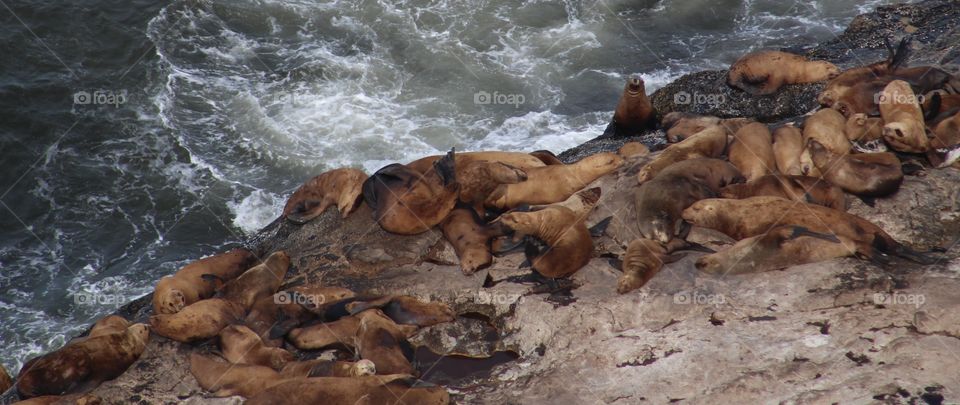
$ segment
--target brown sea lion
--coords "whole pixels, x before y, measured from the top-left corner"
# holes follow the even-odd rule
[[[760,196],[744,199],[707,199],[696,202],[684,211],[683,218],[695,225],[720,231],[738,240],[762,234],[773,227],[780,225],[794,225],[806,228],[814,232],[831,234],[840,237],[845,237],[855,242],[857,252],[879,252],[896,255],[923,264],[935,262],[931,257],[917,252],[898,242],[876,225],[855,215],[825,207],[782,199],[777,197]]]
[[[312,178],[306,182],[293,193],[286,203],[282,213],[290,222],[305,223],[319,216],[330,206],[335,204],[344,219],[355,209],[359,202],[363,183],[368,177],[363,171],[351,168],[340,168],[325,172]]]
[[[852,142],[854,151],[859,152],[883,152],[887,150],[886,146],[882,138],[883,120],[879,117],[869,117],[861,112],[850,116],[847,120],[845,130],[848,139]]]
[[[109,315],[97,321],[92,327],[86,338],[90,338],[115,333],[125,333],[130,326],[130,322],[124,318],[118,315]]]
[[[709,127],[720,124],[721,119],[714,116],[705,116],[689,113],[673,111],[665,115],[661,121],[661,125],[666,128],[667,143],[677,143]]]
[[[246,312],[244,306],[238,303],[220,298],[210,298],[191,304],[174,314],[161,314],[150,316],[149,321],[151,329],[156,334],[181,342],[192,342],[211,338],[218,335],[222,329],[231,324],[239,322],[244,318]]]
[[[498,198],[488,200],[486,205],[500,209],[510,209],[526,204],[550,204],[563,201],[595,180],[618,169],[623,162],[623,158],[613,153],[603,152],[588,156],[575,163],[564,165],[556,165],[527,169],[527,180],[516,184],[507,184],[502,195]]]
[[[637,176],[640,184],[655,177],[660,171],[673,164],[685,160],[704,157],[715,158],[722,156],[727,146],[727,133],[721,126],[714,126],[706,129],[678,143],[670,145],[649,163],[641,169]]]
[[[825,88],[818,97],[818,101],[822,106],[831,107],[847,91],[856,84],[871,81],[891,74],[906,63],[909,51],[909,38],[904,38],[896,50],[887,42],[888,56],[885,60],[873,63],[868,65],[845,70],[828,82]]]
[[[851,148],[850,143],[845,133],[846,119],[838,111],[831,109],[821,109],[806,119],[803,128],[803,140],[805,145],[810,139],[814,139],[831,151],[838,154],[848,154]]]
[[[290,257],[284,251],[276,251],[269,255],[263,263],[249,269],[235,279],[225,283],[218,293],[220,297],[240,304],[246,311],[250,310],[258,299],[271,296],[278,290],[290,266]]]
[[[960,159],[960,111],[951,117],[939,122],[933,131],[934,137],[930,139],[930,148],[927,154],[928,159],[932,165],[940,168],[955,165]]]
[[[541,159],[529,153],[519,152],[493,151],[477,151],[473,152],[457,152],[455,164],[457,171],[471,162],[478,161],[496,162],[505,164],[522,170],[534,167],[542,167],[546,165]],[[426,174],[434,169],[434,164],[445,156],[438,155],[434,155],[418,159],[405,165],[410,169],[421,174]]]
[[[195,261],[178,270],[174,275],[162,278],[158,282],[155,288],[152,300],[154,314],[174,314],[186,306],[213,296],[217,286],[217,280],[228,281],[235,278],[256,263],[256,257],[248,249],[238,248],[227,252]],[[203,275],[212,275],[215,280]]]
[[[649,148],[645,145],[639,142],[631,141],[632,142],[627,142],[618,149],[617,154],[625,159],[632,157],[639,156],[644,156],[650,153]]]
[[[802,168],[800,158],[804,148],[802,132],[797,128],[791,124],[777,127],[773,132],[772,137],[772,148],[778,171],[782,174],[787,175],[802,175]]]
[[[190,356],[190,372],[197,381],[199,386],[205,390],[212,392],[215,397],[227,397],[237,395],[249,398],[285,380],[276,370],[265,366],[242,364],[234,364],[194,352]]]
[[[142,354],[149,338],[149,330],[147,325],[138,323],[128,327],[124,333],[111,333],[84,339],[32,360],[26,363],[17,378],[16,386],[20,397],[25,398],[46,395],[61,395],[83,393],[92,390],[105,381],[116,378],[126,371]]]
[[[770,196],[820,205],[846,212],[847,201],[843,190],[819,178],[806,176],[780,175],[767,175],[749,183],[728,185],[721,190],[718,197],[725,198],[741,199],[758,196]]]
[[[280,372],[281,376],[289,378],[304,377],[358,377],[376,375],[376,368],[374,363],[370,360],[362,359],[355,362],[314,359],[316,360],[296,361],[287,363]]]
[[[296,348],[303,350],[311,350],[320,349],[336,345],[348,347],[355,347],[355,339],[360,325],[359,318],[355,316],[344,317],[332,322],[316,324],[300,328],[293,329],[288,333],[287,338]]]
[[[493,238],[501,236],[502,232],[498,226],[488,225],[483,222],[474,209],[467,207],[460,207],[454,209],[440,225],[445,239],[452,245],[460,263],[460,269],[465,275],[470,275],[481,269],[488,267],[493,261],[491,250],[491,242]]]
[[[915,153],[925,153],[929,148],[929,140],[926,134],[924,118],[917,98],[908,84],[900,80],[894,80],[885,87],[879,102],[881,114],[885,123],[882,133],[884,139],[890,147],[900,152]]]
[[[683,256],[669,254],[678,246],[678,242],[685,242],[679,239],[674,239],[666,246],[654,240],[642,238],[630,242],[623,257],[623,273],[618,280],[617,293],[624,294],[642,287],[662,269],[663,265],[677,260]]]
[[[281,348],[267,347],[256,332],[243,325],[230,325],[222,330],[219,335],[220,345],[222,355],[229,363],[267,366],[279,371],[287,363],[294,360],[294,355],[290,352]]]
[[[6,369],[0,364],[0,393],[7,391],[13,385],[13,381],[10,375]]]
[[[547,150],[540,150],[529,153],[533,156],[539,159],[546,165],[559,165],[564,164],[555,154]]]
[[[378,372],[384,374],[412,374],[416,372],[410,361],[405,354],[404,345],[408,345],[406,338],[415,331],[415,327],[398,325],[378,309],[368,309],[356,315],[360,319],[356,340],[356,346],[360,358],[369,360],[373,362]]]
[[[455,313],[447,304],[440,302],[424,302],[409,296],[395,296],[391,295],[363,301],[359,300],[346,305],[347,311],[351,314],[357,314],[372,308],[380,309],[386,315],[398,324],[425,327],[455,320]]]
[[[500,216],[499,221],[509,228],[526,235],[531,235],[546,244],[547,248],[545,252],[527,252],[527,257],[534,271],[547,278],[562,278],[571,275],[583,267],[589,262],[593,249],[593,244],[589,231],[584,222],[586,218],[578,218],[576,214],[568,208],[563,206],[550,206],[540,210],[528,212],[510,212]]]
[[[730,163],[737,167],[748,182],[776,171],[776,160],[772,146],[772,136],[767,126],[761,123],[753,123],[743,127],[735,133],[734,138],[730,145],[728,154]]]
[[[504,163],[484,161],[472,161],[458,168],[456,175],[460,185],[459,200],[471,207],[479,214],[483,215],[485,201],[499,198],[505,193],[507,184],[516,184],[527,180],[527,176],[524,171]]]
[[[395,234],[410,235],[425,232],[441,222],[453,209],[459,198],[459,184],[456,179],[454,153],[452,149],[446,156],[435,162],[434,169],[422,175],[404,165],[392,164],[380,169],[364,182],[363,189],[364,200],[374,210],[374,218],[384,230]]]
[[[856,84],[843,93],[835,103],[830,107],[841,113],[845,118],[849,118],[854,114],[862,113],[871,116],[879,116],[879,108],[877,102],[878,96],[889,82],[889,78],[881,80],[873,80]]]
[[[643,79],[635,76],[628,79],[617,105],[611,122],[605,131],[605,135],[612,135],[620,137],[635,136],[656,126],[656,113],[646,94]]]
[[[866,153],[847,155],[840,155],[832,153],[812,138],[807,145],[814,163],[822,175],[823,179],[837,186],[850,193],[866,197],[882,197],[895,193],[899,188],[904,176],[901,167],[901,163],[895,154],[887,152],[877,153]]]
[[[841,257],[854,256],[856,252],[856,243],[845,237],[813,232],[799,226],[786,225],[776,227],[763,234],[741,240],[732,246],[719,252],[700,257],[695,264],[698,269],[707,273],[723,275],[753,273],[781,269],[792,266],[823,261]]]
[[[601,187],[594,187],[589,189],[584,189],[572,195],[564,201],[548,205],[538,205],[530,206],[530,210],[538,210],[552,206],[563,206],[571,210],[579,218],[586,218],[596,205],[601,196]]]
[[[727,80],[728,85],[756,96],[773,94],[782,86],[786,84],[812,83],[835,78],[840,74],[840,69],[828,61],[812,61],[799,55],[778,51],[758,51],[743,56],[732,65],[729,70]]]
[[[247,400],[247,405],[265,405],[303,403],[367,405],[390,404],[446,405],[450,403],[449,393],[442,387],[414,387],[406,379],[410,376],[396,375],[377,375],[351,378],[333,377],[323,377],[290,379],[263,391],[258,395]]]

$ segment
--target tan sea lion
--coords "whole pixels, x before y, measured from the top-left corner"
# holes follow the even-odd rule
[[[772,148],[776,162],[777,170],[784,175],[801,175],[802,173],[800,158],[804,148],[802,132],[791,124],[778,127],[773,131],[772,138],[773,143]]]
[[[229,325],[219,333],[221,354],[229,363],[267,366],[279,371],[287,363],[294,360],[294,355],[290,352],[281,348],[267,347],[258,335],[251,329],[243,325]]]
[[[500,209],[510,209],[525,204],[550,204],[563,201],[595,180],[618,169],[623,162],[623,158],[613,153],[603,152],[588,156],[575,163],[564,165],[556,165],[527,169],[527,180],[516,184],[507,184],[502,195],[498,198],[488,200],[486,205]]]
[[[316,360],[296,361],[287,363],[280,372],[281,376],[289,378],[304,377],[358,377],[376,375],[376,368],[374,363],[370,360],[362,359],[355,362],[314,359]]]
[[[814,232],[830,234],[840,237],[845,237],[856,243],[856,250],[872,257],[868,252],[879,252],[896,255],[923,264],[935,262],[932,258],[912,250],[898,242],[876,225],[864,219],[849,213],[817,205],[787,200],[776,197],[760,196],[744,199],[707,199],[696,202],[684,211],[683,218],[695,225],[720,231],[738,240],[762,234],[773,227],[780,225],[794,225],[806,228]]]
[[[411,325],[402,326],[397,324],[378,309],[368,309],[356,315],[360,319],[356,340],[356,345],[360,358],[369,360],[373,362],[377,371],[383,374],[414,374],[416,371],[405,355],[404,345],[408,345],[406,338],[416,331],[416,327]]]
[[[455,313],[448,305],[442,302],[423,302],[414,297],[389,295],[370,300],[359,300],[346,305],[347,311],[351,314],[357,314],[372,308],[378,308],[388,317],[398,324],[425,327],[455,320]]]
[[[220,297],[240,304],[248,312],[256,301],[263,297],[272,296],[279,288],[290,266],[290,257],[283,251],[276,251],[271,254],[260,264],[249,269],[235,279],[225,283],[218,293]]]
[[[156,334],[181,342],[192,342],[211,338],[219,334],[222,329],[231,324],[239,322],[244,318],[246,312],[242,304],[220,298],[210,298],[191,304],[174,314],[162,314],[154,315],[149,318],[151,329]]]
[[[650,153],[649,148],[645,145],[639,142],[631,141],[632,142],[627,142],[618,149],[617,154],[625,159],[632,157],[639,156],[644,156]]]
[[[956,164],[960,158],[960,111],[951,117],[939,122],[933,131],[934,137],[930,139],[930,149],[927,153],[928,159],[933,166],[941,168]]]
[[[880,111],[885,123],[882,131],[884,139],[890,147],[900,152],[915,153],[925,153],[929,148],[929,142],[925,129],[925,122],[917,98],[908,84],[900,80],[894,80],[885,87],[879,102]]]
[[[154,314],[174,314],[186,306],[206,298],[210,298],[218,287],[217,280],[228,281],[235,278],[256,263],[256,258],[248,249],[238,248],[227,252],[195,261],[178,270],[174,275],[161,278],[156,285],[152,300]],[[213,280],[205,275],[213,276]]]
[[[475,210],[468,207],[460,207],[454,209],[440,225],[445,239],[452,245],[460,263],[460,269],[464,274],[469,275],[492,264],[493,258],[491,251],[491,242],[493,238],[501,236],[502,232],[499,227],[485,224],[480,218]]]
[[[303,403],[368,405],[389,404],[445,405],[450,403],[449,393],[442,387],[414,387],[407,380],[409,376],[399,375],[377,375],[351,378],[333,377],[298,378],[285,381],[261,392],[260,394],[247,400],[247,405],[265,405]]]
[[[311,350],[320,349],[336,345],[348,347],[353,347],[356,345],[355,338],[358,332],[360,324],[358,316],[350,316],[344,317],[332,322],[316,324],[300,328],[293,329],[288,333],[287,338],[296,348],[303,350]]]
[[[237,395],[249,398],[285,380],[276,370],[265,366],[242,364],[234,364],[194,352],[190,356],[190,372],[197,381],[199,386],[205,390],[212,392],[215,397],[227,397]]]
[[[727,133],[721,126],[712,126],[678,143],[670,145],[649,163],[641,169],[637,176],[640,184],[653,178],[662,170],[675,163],[685,160],[704,157],[715,158],[722,156],[727,146]]]
[[[748,183],[742,184],[732,184],[723,188],[719,194],[720,198],[727,198],[740,199],[758,196],[773,196],[795,201],[799,201],[824,206],[846,212],[846,198],[843,190],[819,178],[806,176],[768,175]]]
[[[325,172],[312,178],[306,182],[293,193],[286,203],[282,213],[290,222],[305,223],[320,215],[330,206],[335,204],[344,219],[358,206],[363,183],[368,177],[363,171],[351,168],[340,168]]]
[[[678,259],[682,256],[671,256],[670,254],[682,240],[674,239],[666,246],[650,239],[641,238],[633,241],[628,245],[623,259],[623,273],[618,280],[617,293],[624,294],[642,287],[662,269],[663,265]]]
[[[882,139],[883,120],[879,117],[869,117],[861,112],[850,116],[847,120],[845,130],[847,137],[853,144],[853,149],[858,152],[883,152],[887,150],[886,146]]]
[[[61,395],[83,393],[92,390],[105,381],[113,379],[119,376],[140,357],[146,346],[149,336],[149,330],[146,324],[135,324],[128,327],[124,333],[110,333],[81,340],[27,362],[17,377],[16,387],[20,397],[25,398],[46,395]]]
[[[837,111],[833,109],[821,109],[806,119],[803,128],[803,136],[804,146],[810,139],[814,139],[831,151],[838,154],[848,154],[851,148],[850,143],[846,135],[845,130],[847,120]]]
[[[545,252],[528,252],[527,256],[534,271],[547,278],[562,278],[573,274],[589,262],[593,249],[593,244],[589,231],[584,222],[585,218],[578,218],[576,214],[568,208],[561,206],[550,206],[541,210],[528,212],[511,212],[501,215],[499,219],[503,225],[523,234],[533,236],[544,242],[548,246]]]
[[[131,324],[128,320],[118,315],[109,315],[103,318],[102,318],[95,323],[86,337],[89,338],[116,333],[125,333]]]
[[[732,246],[719,252],[700,257],[695,264],[699,270],[713,274],[740,274],[760,272],[781,269],[792,266],[823,261],[831,259],[856,255],[856,243],[848,238],[813,232],[799,226],[788,225],[776,227],[763,234],[741,240]]]
[[[728,154],[730,163],[737,167],[748,182],[776,171],[776,160],[772,146],[772,136],[767,126],[761,123],[753,123],[743,127],[735,133],[734,138],[730,145]]]
[[[901,163],[895,154],[887,152],[877,153],[866,153],[847,155],[840,155],[832,153],[815,140],[811,139],[807,146],[810,151],[814,163],[822,174],[823,179],[837,186],[850,193],[866,197],[882,197],[895,193],[899,188],[904,176],[901,167]]]
[[[552,206],[563,206],[569,209],[579,218],[586,218],[596,205],[601,196],[601,187],[594,187],[589,189],[584,189],[574,194],[562,202],[546,205],[536,205],[530,206],[530,210],[538,210]]]
[[[527,180],[527,176],[524,171],[504,163],[484,161],[472,161],[462,166],[458,166],[456,176],[460,185],[459,200],[473,208],[477,213],[482,215],[485,211],[484,204],[487,200],[500,198],[506,191],[506,184],[516,184]]]
[[[705,116],[689,113],[673,111],[665,115],[661,121],[661,125],[666,128],[667,143],[677,143],[709,127],[720,124],[721,119],[714,116]]]
[[[456,179],[456,169],[453,150],[435,163],[433,169],[422,175],[404,165],[392,164],[380,169],[364,182],[363,195],[366,202],[374,211],[374,218],[384,230],[395,234],[410,235],[425,232],[441,222],[453,209],[459,199],[459,184]]]
[[[759,51],[744,55],[731,66],[728,73],[727,84],[732,87],[739,89],[756,96],[773,94],[782,86],[786,84],[812,83],[835,78],[840,74],[840,69],[828,61],[812,61],[799,55],[778,51]]]
[[[611,135],[622,137],[638,135],[647,130],[652,129],[656,126],[656,113],[646,94],[643,79],[635,76],[628,79],[615,110],[613,118],[605,133]]]

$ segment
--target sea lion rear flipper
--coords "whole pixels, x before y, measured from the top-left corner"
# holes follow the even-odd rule
[[[667,264],[675,262],[680,260],[685,257],[688,253],[682,252],[680,253],[675,253],[664,256],[662,260],[663,264]]]
[[[596,224],[589,228],[589,232],[592,237],[599,237],[603,235],[612,220],[613,216],[610,216],[600,221]]]
[[[524,245],[523,239],[515,240],[509,236],[505,236],[503,237],[499,237],[495,239],[491,242],[491,253],[495,255],[502,255],[510,252],[515,250]]]
[[[451,150],[442,158],[436,161],[433,166],[437,173],[440,177],[443,185],[447,185],[455,183],[457,181],[456,177],[455,160],[455,148],[451,148]]]
[[[928,265],[936,263],[940,259],[930,254],[918,252],[904,245],[900,244],[894,248],[892,253],[899,257],[912,261],[919,264]]]
[[[939,113],[942,101],[942,98],[939,92],[933,92],[932,96],[930,97],[930,101],[929,105],[924,113],[924,117],[925,121],[930,121],[934,119]],[[923,106],[921,103],[921,109]]]
[[[888,52],[892,52],[889,56],[889,61],[887,65],[889,72],[893,72],[901,67],[901,65],[905,65],[909,56],[909,45],[912,39],[912,37],[908,35],[901,40],[896,50],[893,50],[891,46],[887,42]]]
[[[842,243],[835,235],[829,234],[820,233],[811,231],[805,227],[797,226],[792,226],[792,232],[787,239],[788,240],[797,238],[803,236],[813,237],[825,240],[836,243]]]
[[[684,241],[687,242],[673,250],[676,251],[681,251],[679,250],[702,252],[711,254],[716,252],[716,251],[705,246],[701,244],[694,242]]]

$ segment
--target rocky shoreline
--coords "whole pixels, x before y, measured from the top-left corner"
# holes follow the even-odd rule
[[[490,269],[465,277],[456,267],[456,257],[436,230],[412,237],[388,234],[371,221],[366,205],[344,220],[333,210],[302,226],[277,220],[243,243],[260,254],[283,249],[294,259],[284,285],[305,281],[341,286],[370,293],[406,294],[449,303],[460,316],[456,322],[424,329],[412,341],[437,353],[455,353],[465,358],[493,356],[503,360],[482,364],[477,360],[445,365],[430,357],[421,358],[421,371],[456,367],[476,369],[473,375],[450,378],[449,389],[459,403],[593,403],[618,404],[715,401],[810,403],[936,403],[960,401],[960,379],[953,362],[960,359],[960,247],[955,246],[960,232],[960,170],[943,168],[907,178],[898,193],[869,207],[856,200],[849,211],[881,226],[895,238],[919,248],[946,247],[945,260],[927,267],[900,262],[887,269],[853,259],[834,260],[762,274],[716,277],[696,273],[693,254],[668,266],[644,288],[625,295],[616,295],[617,272],[599,257],[575,275],[574,302],[560,305],[537,295],[524,295],[527,286],[505,283],[485,289],[485,275],[497,279],[520,273],[521,253],[498,257]],[[854,19],[846,31],[830,42],[788,50],[831,61],[845,68],[884,58],[883,37],[914,36],[911,64],[936,64],[952,74],[960,70],[960,2],[936,0],[882,7]],[[793,120],[814,109],[822,84],[788,86],[772,97],[750,98],[725,86],[722,70],[686,74],[650,96],[658,112],[685,111],[729,117],[751,116],[770,123]],[[144,355],[123,375],[93,391],[107,403],[240,403],[240,397],[214,399],[202,390],[190,374],[186,359],[196,348],[153,335]],[[588,218],[591,224],[614,214],[609,235],[597,241],[611,249],[633,238],[627,199],[617,195],[632,184],[631,168],[646,162],[640,159],[595,182],[605,190],[599,208]],[[597,152],[614,150],[631,139],[600,137],[558,155],[568,163]],[[150,295],[125,305],[118,313],[134,321],[144,321],[150,312]],[[663,136],[659,131],[636,138],[656,148]],[[709,243],[713,234],[699,235]],[[9,391],[0,403],[13,399]]]

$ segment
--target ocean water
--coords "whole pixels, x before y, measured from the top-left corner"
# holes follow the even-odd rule
[[[746,51],[831,40],[856,15],[888,1],[663,0],[659,1],[420,0],[232,1],[198,0],[168,2],[83,0],[70,2],[5,0],[0,10],[0,165],[0,343],[0,363],[14,374],[28,358],[58,347],[101,316],[150,291],[156,280],[194,259],[226,249],[277,217],[286,197],[304,180],[332,167],[353,166],[372,172],[384,165],[445,151],[486,149],[562,151],[603,133],[627,75],[641,74],[649,93],[687,72],[724,68]]]

